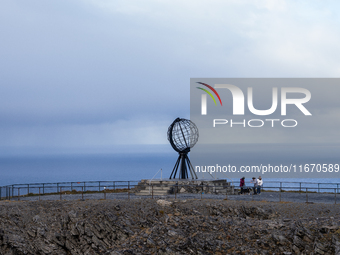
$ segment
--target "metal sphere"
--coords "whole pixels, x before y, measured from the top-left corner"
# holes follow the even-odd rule
[[[169,126],[167,135],[168,139],[174,150],[178,152],[189,152],[192,147],[197,143],[199,135],[198,129],[196,125],[192,122],[190,120],[178,118]]]

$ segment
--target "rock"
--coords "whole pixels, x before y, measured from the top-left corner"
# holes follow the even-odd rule
[[[314,249],[315,254],[324,254],[326,253],[317,247]]]
[[[280,235],[278,235],[274,234],[273,236],[272,234],[273,239],[278,243],[281,245],[283,245],[287,243],[288,241],[284,236]]]
[[[182,187],[179,192],[182,193],[186,192],[186,189]]]
[[[177,233],[175,231],[169,230],[168,233],[169,236],[177,236]]]
[[[45,237],[45,229],[43,228],[37,228],[37,234],[42,237]]]
[[[316,253],[317,254],[325,254],[328,250],[328,249],[324,244],[320,242],[316,242],[314,246],[314,250]]]
[[[173,203],[165,200],[157,200],[157,204],[161,206],[171,206],[172,204]]]
[[[33,218],[33,222],[37,223],[38,221],[39,223],[40,216],[39,215],[35,215]]]
[[[288,214],[284,214],[284,218],[274,212],[285,208],[283,204],[234,201],[212,200],[195,200],[189,199],[185,202],[179,199],[173,202],[162,199],[120,200],[114,201],[109,199],[104,201],[89,200],[83,201],[59,201],[23,202],[19,204],[1,203],[0,218],[0,254],[84,254],[88,255],[103,254],[109,255],[142,254],[292,254],[340,254],[340,244],[337,236],[339,227],[336,217],[333,221],[328,218],[313,218],[297,220]],[[309,210],[315,205],[309,205]],[[329,214],[333,213],[332,209]]]
[[[293,245],[292,248],[296,255],[297,253],[297,255],[301,254],[300,249],[295,245]]]
[[[338,227],[336,226],[323,226],[320,228],[320,232],[323,233],[328,233],[330,231],[338,229]]]
[[[150,246],[155,246],[156,245],[154,241],[150,238],[147,239],[147,244],[152,245]]]
[[[110,251],[112,252],[108,253],[108,255],[121,255],[123,254],[117,251]]]
[[[337,241],[333,243],[334,249],[334,254],[336,255],[340,255],[340,242],[338,241]]]

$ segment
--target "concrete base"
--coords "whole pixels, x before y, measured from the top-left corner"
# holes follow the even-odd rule
[[[181,193],[200,193],[204,192],[206,194],[223,194],[230,195],[235,194],[235,189],[233,185],[224,179],[216,179],[218,180],[207,179],[152,179],[154,180],[142,179],[135,188],[135,195],[149,195],[162,196],[170,194]]]

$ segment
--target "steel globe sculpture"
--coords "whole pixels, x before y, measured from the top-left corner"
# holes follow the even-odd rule
[[[170,143],[174,150],[178,152],[179,156],[172,172],[169,179],[175,178],[179,167],[179,179],[189,179],[188,171],[189,169],[192,179],[197,178],[197,176],[194,171],[193,167],[188,157],[188,152],[189,154],[191,148],[197,143],[199,135],[198,128],[194,123],[186,119],[178,118],[169,126],[167,135]]]

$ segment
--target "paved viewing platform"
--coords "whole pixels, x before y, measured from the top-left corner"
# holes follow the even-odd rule
[[[107,199],[111,200],[130,199],[146,199],[150,198],[159,199],[213,199],[245,201],[287,202],[340,204],[340,195],[339,184],[331,184],[336,188],[331,188],[327,183],[279,183],[279,186],[269,184],[263,190],[260,195],[253,195],[252,193],[241,195],[239,193],[239,187],[235,187],[232,182],[228,182],[224,179],[210,180],[189,180],[167,179],[157,180],[125,181],[102,181],[80,182],[47,183],[27,184],[16,184],[0,187],[1,201],[19,201],[58,200],[76,200]]]
[[[199,194],[181,193],[174,195],[168,195],[162,196],[154,195],[153,198],[158,199],[198,199],[220,199],[222,200],[227,198],[229,200],[252,201],[283,202],[315,203],[340,204],[340,195],[335,196],[335,194],[319,193],[311,193],[285,192],[281,192],[281,200],[280,197],[280,192],[262,192],[261,195],[233,195],[211,194]],[[40,196],[40,200],[66,200],[109,199],[113,200],[114,199],[145,199],[152,198],[152,195],[136,195],[132,193],[124,192],[120,193],[101,193],[74,194],[68,194],[46,195]],[[25,197],[20,197],[20,201],[35,201],[39,200],[39,196],[23,196]],[[18,197],[14,197],[10,199],[13,201],[18,201]],[[7,199],[2,201],[8,201]]]

